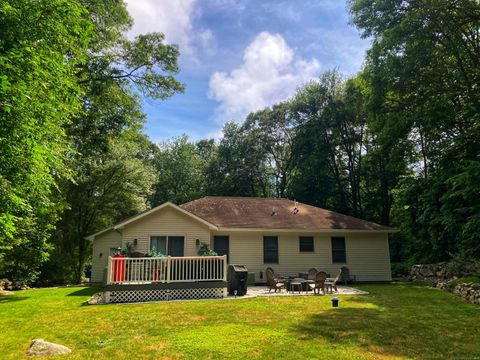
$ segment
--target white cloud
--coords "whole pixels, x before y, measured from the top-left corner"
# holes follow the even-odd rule
[[[357,30],[351,26],[347,28],[328,29],[324,28],[316,28],[308,30],[311,36],[316,39],[307,46],[308,52],[314,52],[326,60],[325,66],[329,68],[337,67],[341,72],[352,75],[358,72],[361,68],[364,61],[367,50],[371,45],[370,39],[361,39]]]
[[[176,44],[180,47],[181,53],[185,53],[190,55],[195,52],[197,47],[204,51],[214,51],[216,44],[214,35],[210,29],[194,29],[194,18],[200,15],[196,6],[196,0],[126,0],[128,11],[134,20],[134,24],[128,35],[132,37],[136,35],[149,32],[160,32],[165,34],[167,43]]]
[[[320,64],[317,59],[307,60],[298,57],[280,34],[273,34],[266,32],[261,32],[248,46],[244,52],[242,64],[228,74],[224,72],[216,72],[210,77],[209,92],[209,97],[221,103],[216,110],[217,122],[222,123],[231,120],[242,121],[251,111],[256,111],[284,100],[293,95],[295,91],[299,86],[317,76],[320,68]]]

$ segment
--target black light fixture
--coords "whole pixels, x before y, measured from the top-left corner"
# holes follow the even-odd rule
[[[133,241],[133,245],[136,247],[138,244],[138,240],[136,237]]]
[[[99,258],[102,258],[103,254],[104,253],[99,253]]]
[[[200,245],[200,241],[197,237],[196,242],[196,246],[199,246]]]

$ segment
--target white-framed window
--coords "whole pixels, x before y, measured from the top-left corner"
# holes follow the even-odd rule
[[[150,236],[150,251],[160,252],[164,255],[177,256],[184,256],[184,236],[159,235],[161,236]]]

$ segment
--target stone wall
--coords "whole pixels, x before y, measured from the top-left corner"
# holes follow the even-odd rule
[[[480,283],[465,283],[453,285],[453,281],[461,277],[472,275],[476,271],[476,267],[473,265],[466,265],[462,268],[457,270],[455,275],[453,275],[448,263],[443,261],[442,263],[413,265],[410,270],[409,274],[407,278],[410,281],[429,284],[433,286],[453,293],[474,304],[480,304]]]
[[[408,278],[411,281],[431,284],[435,286],[439,282],[445,281],[447,279],[451,278],[448,273],[448,263],[442,262],[443,263],[429,264],[413,265],[410,270]]]
[[[472,303],[476,304],[480,304],[480,283],[463,283],[465,284],[460,284],[456,285],[453,289],[453,293],[463,298]]]

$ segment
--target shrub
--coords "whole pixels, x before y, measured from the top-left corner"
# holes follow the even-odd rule
[[[410,271],[411,264],[407,262],[392,262],[391,265],[392,276],[395,277],[408,275]]]
[[[199,256],[217,256],[217,253],[211,249],[210,248],[208,244],[204,243],[202,243],[199,248],[198,253]]]

